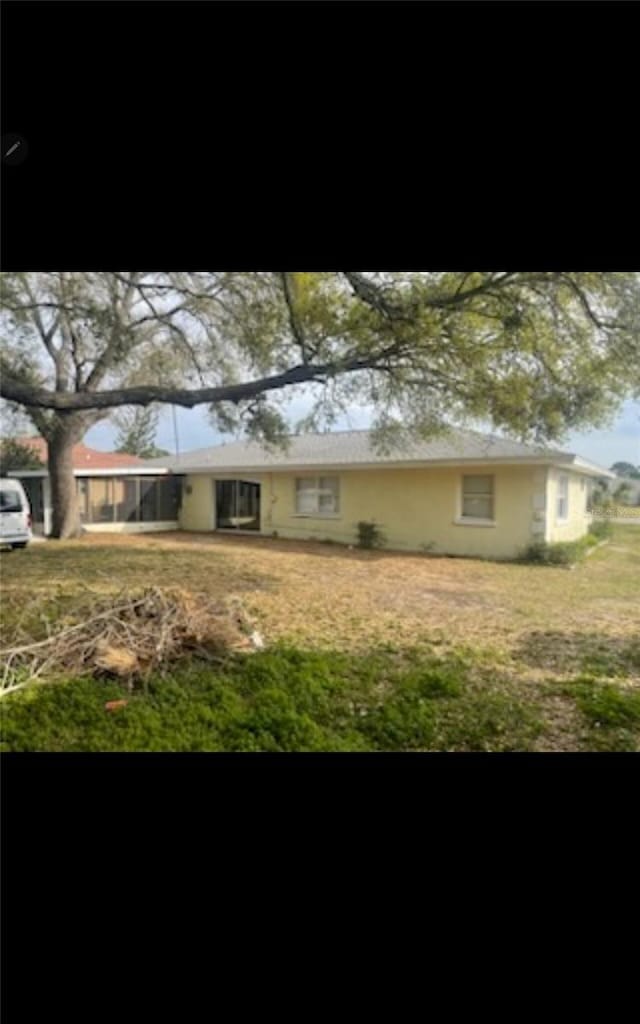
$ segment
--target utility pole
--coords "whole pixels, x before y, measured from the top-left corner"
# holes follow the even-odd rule
[[[175,453],[177,458],[179,458],[180,451],[179,450],[179,442],[177,420],[176,409],[174,405],[171,406],[172,412],[174,435],[174,439]]]

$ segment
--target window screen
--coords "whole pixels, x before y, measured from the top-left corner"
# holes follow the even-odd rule
[[[318,478],[297,478],[296,483],[296,513],[300,515],[330,516],[339,513],[339,477],[320,477]]]
[[[489,520],[494,520],[494,477],[490,475],[464,475],[463,480],[462,505],[462,517]]]

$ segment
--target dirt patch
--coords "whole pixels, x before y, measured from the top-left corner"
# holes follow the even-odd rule
[[[580,737],[582,725],[581,717],[574,704],[565,698],[557,696],[547,696],[541,703],[545,726],[544,731],[533,743],[533,752],[579,752],[582,748]]]
[[[640,672],[640,636],[616,635],[612,630],[606,633],[547,630],[524,634],[514,648],[514,656],[526,664],[534,667],[551,669],[555,671],[601,675],[633,675]]]

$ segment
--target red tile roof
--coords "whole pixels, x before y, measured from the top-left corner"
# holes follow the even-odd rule
[[[131,466],[139,464],[144,461],[137,456],[113,452],[103,452],[88,447],[82,443],[74,445],[73,452],[73,469],[85,469],[90,468],[107,469]],[[29,446],[37,454],[45,465],[47,462],[47,445],[43,438],[39,437],[19,438],[20,443]]]

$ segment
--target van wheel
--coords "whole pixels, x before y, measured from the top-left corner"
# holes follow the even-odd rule
[[[15,543],[11,546],[13,550],[14,549],[23,549],[27,547],[28,543],[29,542],[18,542],[20,543]]]

